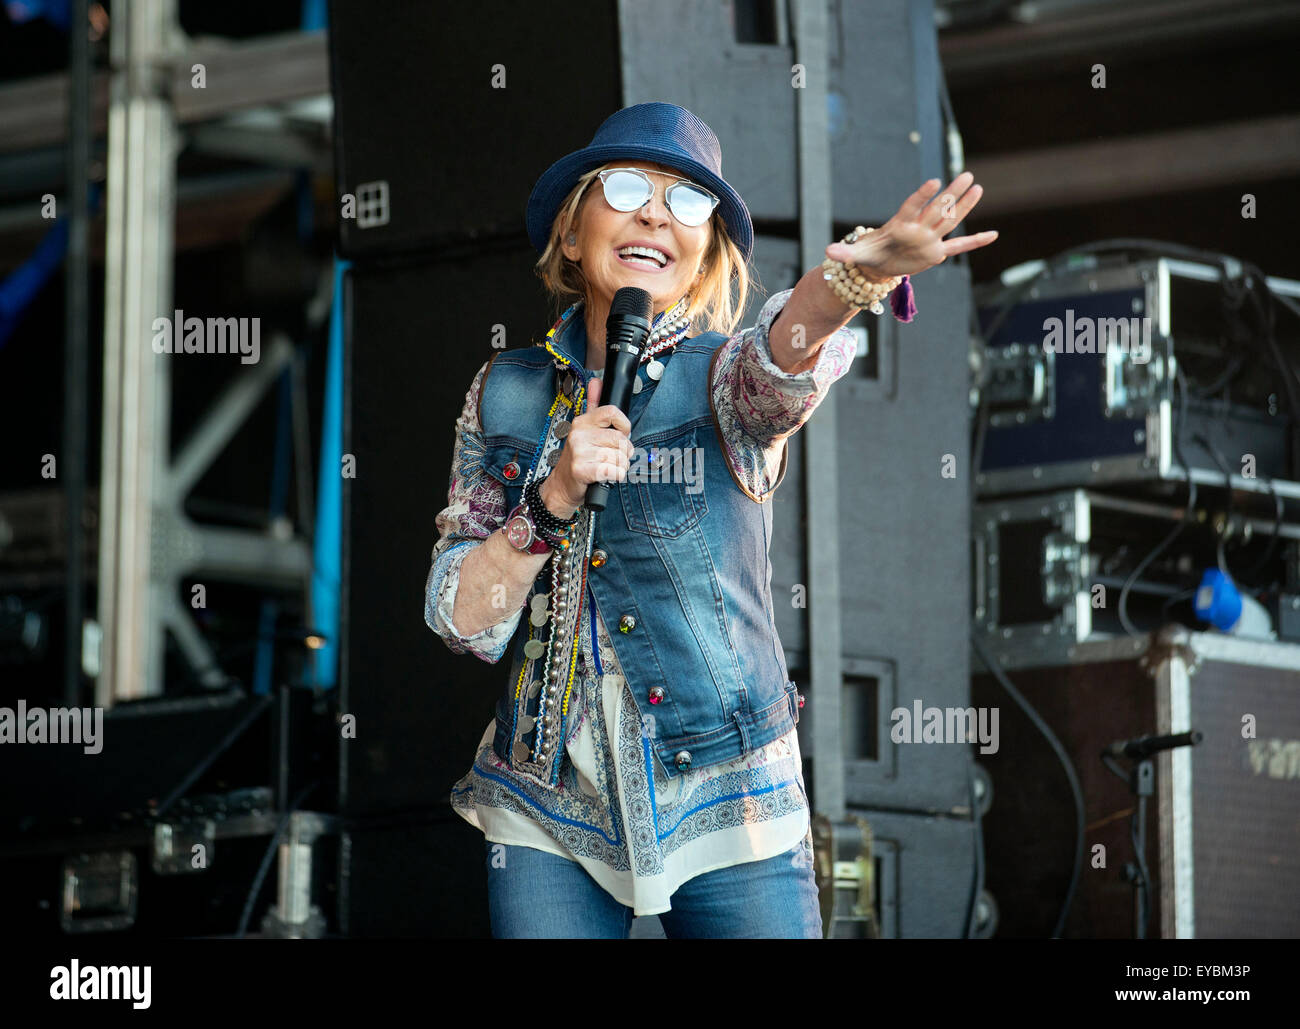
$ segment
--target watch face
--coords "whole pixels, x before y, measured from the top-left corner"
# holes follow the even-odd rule
[[[533,538],[532,526],[526,518],[521,515],[517,515],[506,522],[505,531],[508,540],[513,547],[520,550],[526,550],[531,545]]]

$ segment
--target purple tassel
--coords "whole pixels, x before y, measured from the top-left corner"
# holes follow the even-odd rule
[[[890,301],[892,313],[897,320],[903,322],[911,322],[917,311],[909,275],[902,275],[900,285],[890,294]]]

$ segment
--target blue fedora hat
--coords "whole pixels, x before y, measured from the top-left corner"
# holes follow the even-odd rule
[[[718,209],[730,236],[748,260],[752,251],[753,231],[749,210],[737,192],[721,176],[721,147],[714,132],[693,113],[677,105],[653,101],[628,107],[610,116],[601,125],[589,145],[558,160],[540,176],[531,193],[526,208],[527,231],[534,248],[543,253],[558,209],[583,173],[616,159],[639,159],[667,165],[709,189],[720,198]]]

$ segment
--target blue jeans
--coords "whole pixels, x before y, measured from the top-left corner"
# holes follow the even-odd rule
[[[657,915],[667,938],[822,938],[823,930],[814,870],[803,855],[803,841],[789,851],[773,858],[736,865],[699,875],[681,885],[670,898],[671,910]],[[576,861],[529,847],[494,843],[486,842],[490,916],[493,938],[585,938],[628,939],[634,911],[613,898]]]

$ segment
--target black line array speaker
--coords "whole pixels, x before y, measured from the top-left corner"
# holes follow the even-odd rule
[[[524,203],[537,177],[557,158],[586,144],[599,123],[621,106],[618,32],[612,3],[535,4],[518,0],[437,4],[410,2],[378,5],[337,0],[331,4],[331,77],[335,108],[335,145],[337,192],[356,198],[355,217],[340,217],[339,245],[342,256],[360,262],[502,235],[524,235]]]
[[[345,574],[347,581],[342,709],[356,718],[356,738],[344,742],[345,810],[355,814],[405,809],[437,802],[469,767],[476,744],[492,715],[506,667],[451,652],[423,621],[423,592],[438,534],[434,519],[446,505],[456,419],[476,370],[493,354],[494,325],[506,325],[506,342],[518,348],[545,334],[544,305],[538,291],[500,289],[500,283],[526,283],[533,251],[510,250],[385,269],[355,269],[348,274],[350,408],[343,450],[355,459],[355,478],[345,480]]]
[[[355,267],[346,275],[348,321],[344,452],[355,460],[355,478],[345,480],[340,710],[355,717],[355,738],[341,740],[340,803],[355,827],[344,839],[340,921],[356,935],[477,935],[486,916],[481,834],[452,813],[446,802],[451,785],[468,770],[501,688],[505,667],[451,652],[423,621],[423,593],[438,532],[434,518],[446,506],[456,418],[477,368],[492,355],[496,325],[505,325],[505,342],[519,348],[546,331],[544,298],[535,288],[502,289],[502,283],[527,283],[534,252],[515,247],[382,268]],[[441,851],[461,875],[412,877],[412,865]],[[366,829],[367,823],[403,813],[416,821],[404,828]]]

